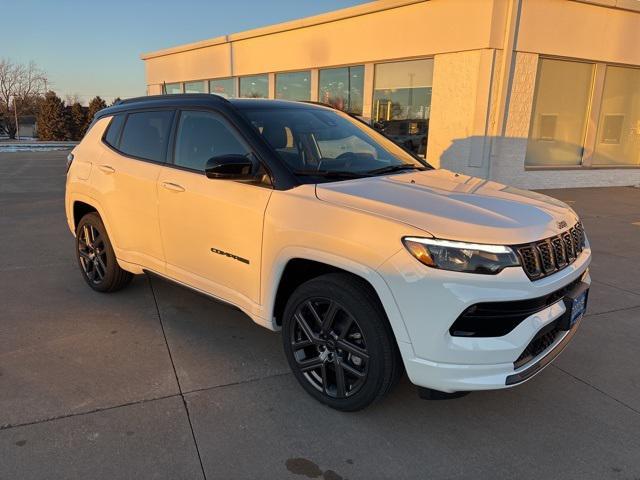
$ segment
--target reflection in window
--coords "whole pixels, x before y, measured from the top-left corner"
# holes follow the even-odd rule
[[[302,72],[280,73],[276,75],[276,98],[279,99],[303,101],[310,101],[310,74],[307,70]]]
[[[204,171],[207,161],[212,157],[230,154],[246,155],[249,151],[238,138],[234,131],[218,115],[211,112],[197,111],[183,111],[180,115],[179,125],[176,140],[174,164],[199,171]]]
[[[183,93],[182,87],[182,83],[170,83],[164,85],[165,89],[165,94],[179,94]]]
[[[236,78],[225,78],[223,79],[215,79],[209,81],[209,93],[214,94],[221,96],[225,98],[233,98],[237,96],[236,91]]]
[[[538,66],[537,81],[525,164],[529,166],[564,166],[581,164],[594,65],[586,63],[546,59],[541,59]]]
[[[344,111],[355,114],[361,115],[363,110],[364,65],[350,67],[323,69],[319,71],[319,101]]]
[[[184,93],[206,93],[206,86],[204,81],[196,81],[192,82],[186,82],[185,85],[185,89]]]
[[[265,74],[261,75],[256,75],[241,77],[240,80],[240,97],[249,98],[268,98],[268,75]]]
[[[592,161],[592,165],[640,165],[640,69],[611,66],[607,66],[595,149]]]
[[[422,155],[426,154],[426,148],[431,101],[433,69],[433,59],[420,60],[379,64],[375,65],[374,91],[373,102],[373,116],[374,126],[382,131],[397,143],[414,152]]]

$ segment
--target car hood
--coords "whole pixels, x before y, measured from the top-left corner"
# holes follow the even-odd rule
[[[507,186],[499,183],[455,173],[443,169],[431,170],[321,184],[316,185],[316,195],[320,200],[389,218],[423,230],[437,238],[482,243],[517,245],[553,236],[576,223],[578,217],[569,206],[557,200],[538,193]]]

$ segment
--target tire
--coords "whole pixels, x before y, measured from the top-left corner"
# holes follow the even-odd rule
[[[105,227],[99,215],[93,212],[82,217],[76,229],[76,255],[83,278],[92,289],[99,292],[114,292],[127,286],[133,278],[133,274],[120,268],[117,261]]]
[[[354,411],[362,409],[385,396],[402,374],[402,363],[394,336],[378,298],[367,283],[351,274],[331,273],[312,279],[299,286],[289,298],[284,312],[282,334],[284,350],[290,367],[301,386],[315,399],[337,410]]]

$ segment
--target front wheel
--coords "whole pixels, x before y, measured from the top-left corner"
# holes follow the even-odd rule
[[[91,288],[100,292],[112,292],[124,288],[131,280],[133,276],[130,272],[121,269],[117,262],[114,251],[101,218],[97,213],[89,213],[82,217],[76,229],[76,253],[79,266],[84,279]]]
[[[401,363],[394,337],[384,312],[375,294],[363,280],[348,274],[328,274],[308,281],[296,289],[288,301],[283,318],[283,340],[285,353],[289,364],[298,381],[311,396],[333,408],[345,411],[353,411],[361,409],[384,396],[397,380],[401,372]]]

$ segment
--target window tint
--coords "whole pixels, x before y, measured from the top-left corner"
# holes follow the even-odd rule
[[[173,115],[173,111],[150,111],[146,112],[134,113],[128,115],[120,142],[119,150],[128,155],[142,158],[159,162],[163,162],[165,158],[166,147],[170,130]]]
[[[594,68],[594,64],[551,59],[539,59],[535,95],[525,162],[526,166],[573,165],[580,165],[582,161],[583,147],[585,136]]]
[[[356,66],[339,68],[323,69],[319,71],[319,101],[330,105],[341,110],[360,115],[362,114],[363,106],[364,74],[364,66]]]
[[[607,66],[602,99],[597,137],[593,161],[593,165],[627,165],[640,166],[640,69],[614,66]]]
[[[268,98],[269,94],[269,82],[268,75],[265,74],[261,75],[257,75],[242,77],[240,79],[240,97],[247,98]]]
[[[425,155],[426,151],[432,92],[434,60],[430,59],[387,63],[375,65],[373,105],[373,116],[376,126],[387,136],[399,144],[415,153]]]
[[[284,73],[276,74],[276,98],[279,99],[306,101],[310,100],[310,71],[304,71],[302,72]]]
[[[112,117],[104,137],[104,141],[109,145],[117,149],[117,144],[124,121],[124,114],[120,114]]]
[[[249,153],[249,149],[240,141],[236,133],[217,115],[211,112],[193,111],[183,111],[180,116],[180,120],[176,140],[174,164],[195,170],[204,171],[207,162],[211,157],[229,154],[236,154],[245,155]]]

